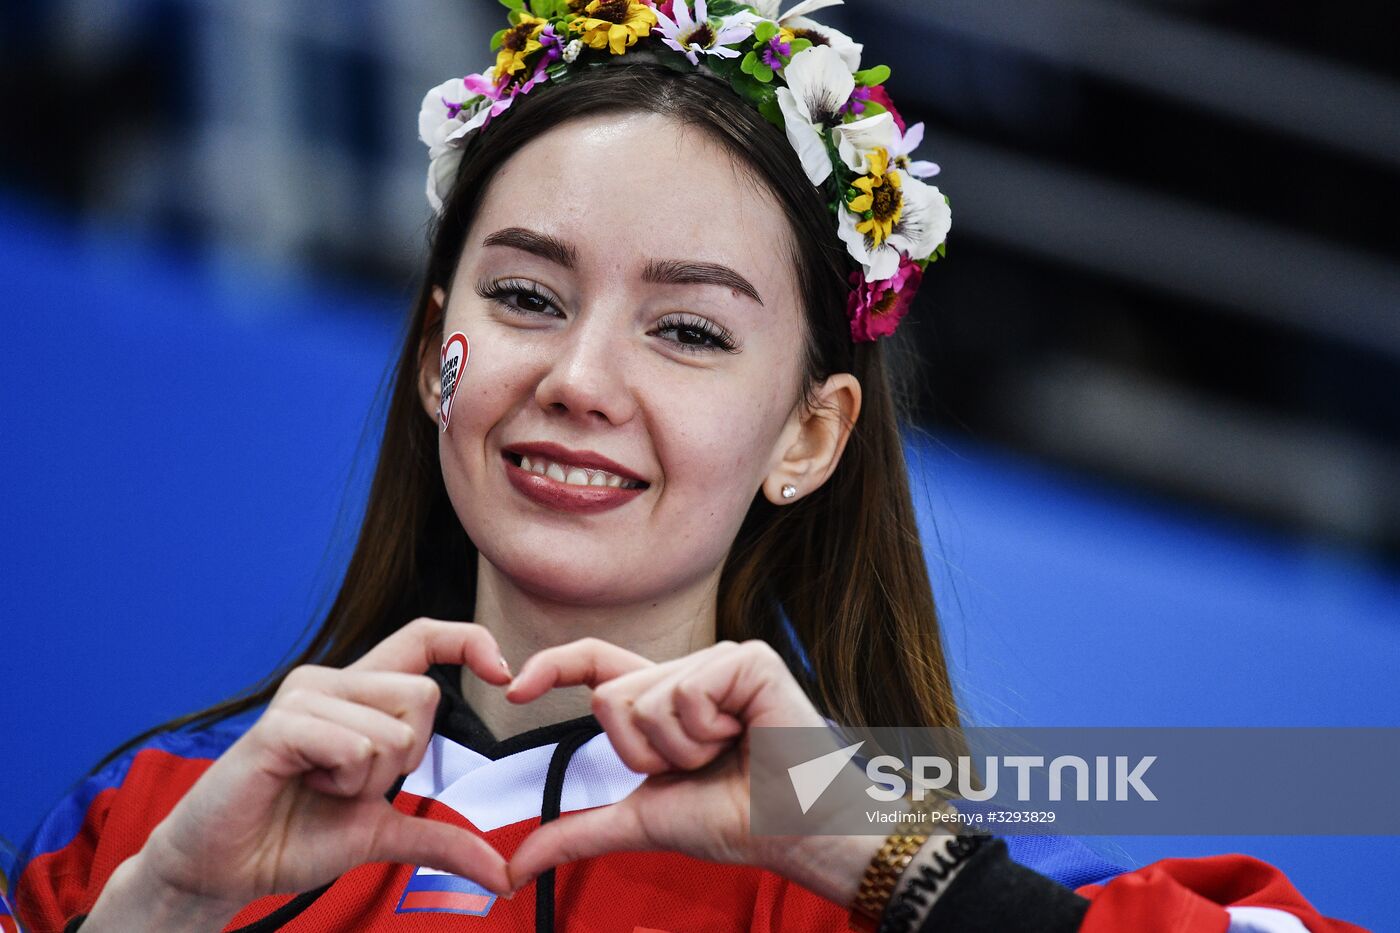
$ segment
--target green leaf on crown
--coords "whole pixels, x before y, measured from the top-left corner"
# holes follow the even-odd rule
[[[778,28],[776,24],[769,20],[763,20],[755,27],[754,37],[757,43],[767,43],[777,32]]]
[[[492,35],[490,43],[490,49],[494,52],[499,50],[504,36],[509,30],[508,27],[507,29],[501,29]]]
[[[732,0],[712,0],[707,6],[707,14],[710,19],[717,19],[744,11],[751,11],[750,7],[745,4],[739,3]]]
[[[777,106],[775,90],[768,84],[746,78],[741,74],[730,73],[728,77],[734,91],[747,102],[761,110],[766,102],[770,102],[775,107]]]
[[[888,66],[878,65],[871,68],[855,72],[853,76],[857,85],[864,86],[876,86],[884,83],[890,77],[890,70]]]
[[[521,11],[524,5],[524,0],[500,0],[500,3],[509,10],[514,11]]]
[[[755,80],[767,84],[773,80],[774,72],[754,51],[749,51],[742,59],[740,66],[743,73],[752,76]]]

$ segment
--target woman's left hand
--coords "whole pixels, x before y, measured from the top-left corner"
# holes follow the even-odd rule
[[[833,865],[829,837],[819,851],[789,837],[750,837],[747,730],[754,727],[820,727],[826,724],[776,651],[763,641],[723,642],[661,665],[599,639],[585,639],[539,652],[525,663],[505,694],[511,702],[526,703],[557,687],[587,685],[594,689],[592,708],[624,764],[648,777],[631,795],[610,806],[579,812],[540,827],[522,843],[509,864],[510,880],[516,889],[554,865],[611,852],[629,850],[672,850],[710,861],[757,865],[812,885],[813,860],[836,871],[831,883],[820,884],[834,900],[850,893],[873,849],[859,837],[851,837],[849,864]]]

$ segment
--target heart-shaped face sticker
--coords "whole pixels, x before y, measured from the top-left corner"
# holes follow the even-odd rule
[[[441,384],[439,414],[440,431],[444,432],[448,429],[452,405],[460,382],[461,374],[467,362],[469,354],[469,345],[466,336],[459,332],[455,332],[448,338],[441,351]]]

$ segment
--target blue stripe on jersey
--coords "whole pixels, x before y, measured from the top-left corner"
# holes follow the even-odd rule
[[[474,894],[480,894],[490,896],[492,892],[469,879],[456,875],[426,874],[418,873],[411,877],[406,886],[407,891],[445,891]]]
[[[1128,870],[1106,860],[1077,839],[1071,836],[1037,835],[1008,835],[1002,837],[1007,844],[1012,859],[1073,890],[1085,884],[1104,883]]]
[[[262,708],[257,708],[200,730],[160,734],[139,747],[126,753],[96,773],[79,782],[70,791],[41,822],[21,850],[11,872],[9,887],[12,891],[28,863],[38,856],[57,851],[70,844],[79,832],[94,800],[104,790],[117,787],[124,781],[136,754],[147,749],[158,749],[179,757],[192,759],[217,758],[247,730],[262,712]]]

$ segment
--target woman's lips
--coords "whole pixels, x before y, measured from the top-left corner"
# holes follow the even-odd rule
[[[565,483],[524,469],[504,454],[502,458],[508,480],[517,491],[539,505],[559,511],[588,514],[606,511],[620,506],[640,495],[646,489],[603,486],[585,486]]]

